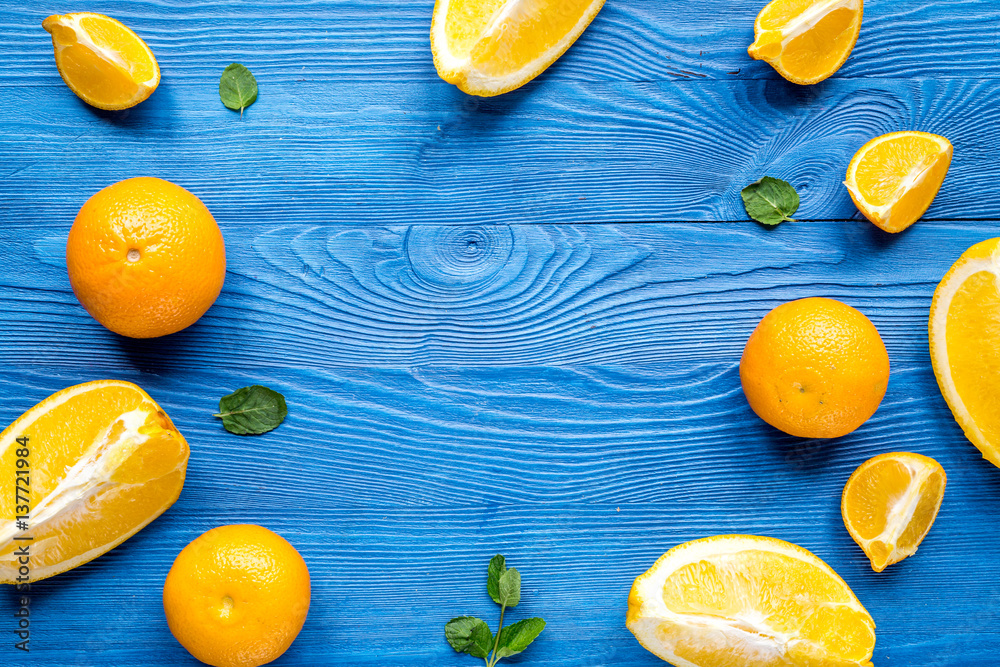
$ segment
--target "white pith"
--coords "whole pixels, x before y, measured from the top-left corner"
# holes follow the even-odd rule
[[[28,535],[44,533],[52,520],[92,511],[86,507],[86,500],[105,490],[126,488],[134,484],[113,481],[112,477],[121,464],[137,449],[150,439],[148,435],[139,432],[155,408],[154,404],[145,404],[119,416],[95,438],[87,450],[52,490],[30,508]],[[115,386],[131,386],[114,380],[82,384],[71,388],[44,404],[43,408],[31,411],[9,427],[0,443],[0,457],[12,447],[19,447],[15,438],[31,432],[31,428],[38,418],[70,400],[89,392]],[[126,534],[121,535],[110,545],[99,545],[72,558],[44,567],[32,563],[30,574],[32,580],[43,578],[57,571],[65,571],[90,560],[129,538],[146,524],[142,524]],[[23,546],[22,541],[15,542],[14,537],[25,533],[17,529],[16,519],[0,519],[0,550],[7,550],[12,544]],[[13,579],[18,569],[17,556],[12,553],[0,557],[0,579]],[[45,539],[29,542],[33,559],[38,559],[50,543],[58,545],[58,534]],[[106,446],[112,429],[120,422],[125,428],[118,434],[115,447]],[[29,440],[29,449],[35,446]]]
[[[679,614],[668,609],[663,599],[663,590],[666,580],[681,567],[706,558],[718,563],[720,559],[746,551],[763,551],[782,554],[801,560],[824,571],[832,578],[842,583],[851,602],[828,604],[849,607],[867,615],[867,613],[836,573],[812,554],[781,541],[749,536],[725,536],[720,538],[689,543],[669,552],[636,582],[642,602],[638,620],[629,624],[629,628],[645,648],[678,667],[704,667],[678,656],[657,637],[657,628],[665,623],[697,628],[699,633],[723,635],[729,645],[739,645],[744,651],[744,659],[785,658],[790,645],[801,640],[794,636],[779,632],[769,626],[763,613],[755,613],[736,620],[708,614]],[[870,665],[869,661],[853,664]]]
[[[863,204],[866,212],[886,224],[890,221],[892,207],[909,191],[923,182],[931,168],[945,155],[950,155],[952,148],[950,144],[942,138],[921,133],[920,137],[933,139],[941,148],[941,152],[930,156],[922,162],[914,166],[900,182],[890,199],[883,206],[872,206],[858,188],[856,181],[856,175],[857,169],[866,155],[882,143],[900,138],[909,133],[891,133],[880,138],[863,147],[863,151],[851,161],[844,184],[849,190],[856,201]]]
[[[449,0],[438,0],[435,8],[431,34],[433,49],[438,62],[439,69],[451,73],[461,73],[465,78],[466,84],[470,89],[495,91],[513,88],[519,85],[528,77],[542,70],[550,64],[577,39],[603,5],[603,0],[597,0],[590,5],[574,26],[561,40],[534,59],[517,70],[501,77],[484,75],[472,67],[471,52],[475,50],[475,44],[470,50],[470,54],[458,56],[451,52],[446,30]],[[524,5],[530,5],[533,0],[506,0],[489,22],[480,39],[486,39],[506,30],[505,20]]]
[[[996,280],[1000,280],[1000,245],[989,258],[967,258],[959,262],[937,289],[931,311],[929,323],[932,361],[938,375],[943,392],[958,421],[974,444],[986,442],[986,437],[979,428],[954,385],[948,353],[947,336],[947,326],[948,316],[953,298],[968,278],[980,272],[987,272],[992,274]]]
[[[826,15],[837,9],[844,8],[857,9],[860,5],[860,0],[824,0],[813,5],[787,24],[780,32],[782,37],[781,46],[782,52],[790,41],[815,27]]]

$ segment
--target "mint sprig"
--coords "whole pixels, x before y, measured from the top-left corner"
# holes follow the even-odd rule
[[[503,627],[505,611],[518,605],[521,597],[521,574],[514,568],[507,569],[504,556],[498,554],[490,560],[487,575],[487,591],[493,601],[501,606],[499,630],[494,636],[485,620],[465,615],[454,618],[445,625],[445,638],[456,652],[469,654],[484,659],[488,667],[493,667],[502,658],[521,653],[545,628],[545,621],[538,617],[521,620],[507,627]]]
[[[287,406],[284,398],[280,393],[258,384],[238,389],[220,399],[219,412],[214,416],[222,419],[223,426],[230,432],[240,435],[258,435],[272,430],[282,423],[287,415]]]
[[[245,108],[251,105],[257,100],[258,88],[254,75],[244,65],[237,63],[232,63],[224,69],[220,78],[219,91],[221,100],[228,109],[240,111],[241,118]]]
[[[798,210],[800,203],[799,195],[791,184],[783,180],[765,176],[760,180],[745,187],[741,192],[742,197],[746,211],[751,218],[765,225],[773,226],[785,221],[795,221],[790,217]]]

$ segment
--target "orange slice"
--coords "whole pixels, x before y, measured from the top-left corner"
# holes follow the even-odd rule
[[[160,79],[159,67],[151,50],[133,31],[115,19],[96,13],[82,12],[50,16],[43,21],[42,27],[52,35],[56,64],[61,76],[70,89],[88,104],[101,109],[118,110],[131,107],[147,99],[156,88]]]
[[[634,582],[628,601],[627,627],[647,650],[678,667],[697,667],[870,666],[875,642],[875,623],[847,585],[826,563],[805,549],[777,539],[742,535],[727,535],[696,540],[671,549]]]
[[[436,68],[442,78],[467,93],[480,96],[493,96],[518,88],[537,76],[562,55],[582,33],[603,6],[604,0],[436,0],[431,29],[431,46]]]
[[[932,365],[941,391],[953,414],[968,438],[990,462],[1000,467],[1000,237],[972,245],[956,262],[938,285],[931,304],[929,323],[929,336]]]
[[[759,13],[755,22],[755,41],[747,50],[752,58],[768,62],[782,77],[794,83],[805,85],[818,83],[833,75],[847,60],[858,38],[863,15],[863,0],[773,0]]]
[[[893,233],[901,231],[916,222],[927,210],[942,185],[949,168],[953,151],[951,143],[943,136],[917,131],[907,131],[887,134],[869,141],[855,154],[848,167],[845,183],[857,208],[874,224],[885,231]]]
[[[873,569],[877,572],[914,554],[934,522],[942,501],[946,483],[946,474],[941,465],[933,459],[919,454],[896,452],[877,456],[863,463],[850,477],[843,491],[841,513],[847,530],[869,558]]]
[[[159,406],[139,386],[123,381],[93,381],[57,392],[26,412],[0,434],[0,466],[11,473],[12,492],[0,494],[0,584],[45,579],[92,560],[128,539],[167,509],[178,497],[184,482],[189,451],[187,443]],[[18,561],[26,545],[30,552],[27,574]]]

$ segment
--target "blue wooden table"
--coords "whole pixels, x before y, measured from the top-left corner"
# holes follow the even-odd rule
[[[42,0],[11,0],[0,8],[0,421],[6,425],[45,396],[71,384],[110,377],[137,382],[161,403],[192,445],[187,483],[179,501],[138,536],[85,566],[34,586],[31,654],[14,650],[14,592],[0,596],[0,664],[115,666],[196,664],[167,629],[161,606],[162,584],[175,555],[194,537],[216,525],[251,521],[277,530],[301,551],[312,573],[313,602],[303,633],[276,665],[475,666],[443,641],[443,624],[457,614],[497,617],[484,588],[485,564],[498,551],[523,572],[524,600],[509,618],[543,615],[549,625],[538,641],[509,664],[575,666],[664,664],[640,647],[623,625],[629,586],[661,553],[685,540],[721,533],[752,533],[792,540],[827,560],[849,583],[877,622],[875,665],[919,667],[1000,665],[1000,589],[995,564],[1000,545],[1000,473],[964,438],[937,389],[927,350],[926,318],[935,284],[968,245],[1000,234],[1000,4],[989,0],[870,0],[855,53],[835,77],[815,87],[795,87],[744,53],[762,0],[611,0],[575,46],[535,82],[500,98],[472,99],[436,77],[428,45],[432,0],[134,0],[101,0],[78,6]],[[196,326],[162,340],[128,341],[105,330],[81,308],[67,283],[65,237],[79,206],[104,185],[138,175],[160,176],[188,188],[206,202],[226,236],[229,269],[221,298]],[[801,440],[775,431],[754,416],[742,395],[737,370],[742,347],[759,318],[781,302],[817,294],[843,300],[867,314],[881,331],[893,365],[887,394],[877,414],[857,432],[835,441]],[[840,522],[839,492],[854,467],[875,454],[898,449],[928,454],[943,463],[950,480],[940,516],[917,555],[876,575]],[[125,112],[96,111],[79,101],[58,78],[43,17],[77,9],[107,13],[137,30],[159,57],[163,83],[149,100]],[[925,220],[892,237],[860,218],[841,182],[852,153],[877,134],[906,128],[942,133],[956,146],[952,170]],[[212,416],[221,395],[252,382],[269,385],[287,396],[290,417],[279,429],[255,439],[230,435]],[[738,191],[765,174],[789,179],[803,196],[798,221],[770,230],[746,220]],[[218,101],[218,76],[234,60],[256,73],[261,97],[241,118]]]

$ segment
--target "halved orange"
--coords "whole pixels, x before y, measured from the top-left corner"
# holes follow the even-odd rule
[[[1000,238],[994,238],[972,246],[957,260],[938,285],[931,304],[929,322],[929,339],[932,365],[941,391],[953,414],[968,438],[990,462],[1000,467]]]
[[[167,509],[178,497],[184,482],[189,452],[187,443],[160,407],[141,388],[128,382],[107,380],[84,383],[59,391],[30,409],[0,434],[0,466],[11,474],[11,492],[0,494],[0,584],[45,579],[92,560],[128,539]],[[26,546],[31,554],[26,573],[18,552]]]
[[[934,459],[915,453],[895,452],[877,456],[863,463],[850,477],[843,490],[841,512],[847,530],[869,558],[872,568],[877,572],[914,554],[934,522],[942,501],[946,483],[946,475],[942,466]]]
[[[759,13],[755,22],[755,41],[747,50],[752,58],[768,62],[784,79],[800,85],[815,84],[831,76],[846,62],[858,38],[863,15],[863,0],[773,0]]]
[[[905,131],[883,135],[868,142],[856,153],[848,166],[845,183],[857,208],[875,225],[888,232],[899,232],[916,222],[927,210],[941,187],[949,168],[953,151],[952,145],[945,137],[925,132]]]
[[[156,88],[160,79],[160,70],[152,52],[142,39],[122,23],[108,16],[87,12],[48,16],[41,24],[52,36],[57,68],[68,87],[88,104],[101,109],[118,110],[131,107],[147,99]]]
[[[875,641],[875,623],[845,582],[822,560],[801,547],[773,538],[742,535],[724,535],[692,541],[671,549],[634,582],[628,601],[627,627],[647,650],[678,667],[767,667],[790,666],[870,667]]]
[[[541,73],[565,52],[587,27],[603,6],[604,0],[436,0],[431,29],[431,46],[435,65],[440,77],[467,93],[480,96],[494,96],[520,87]]]

